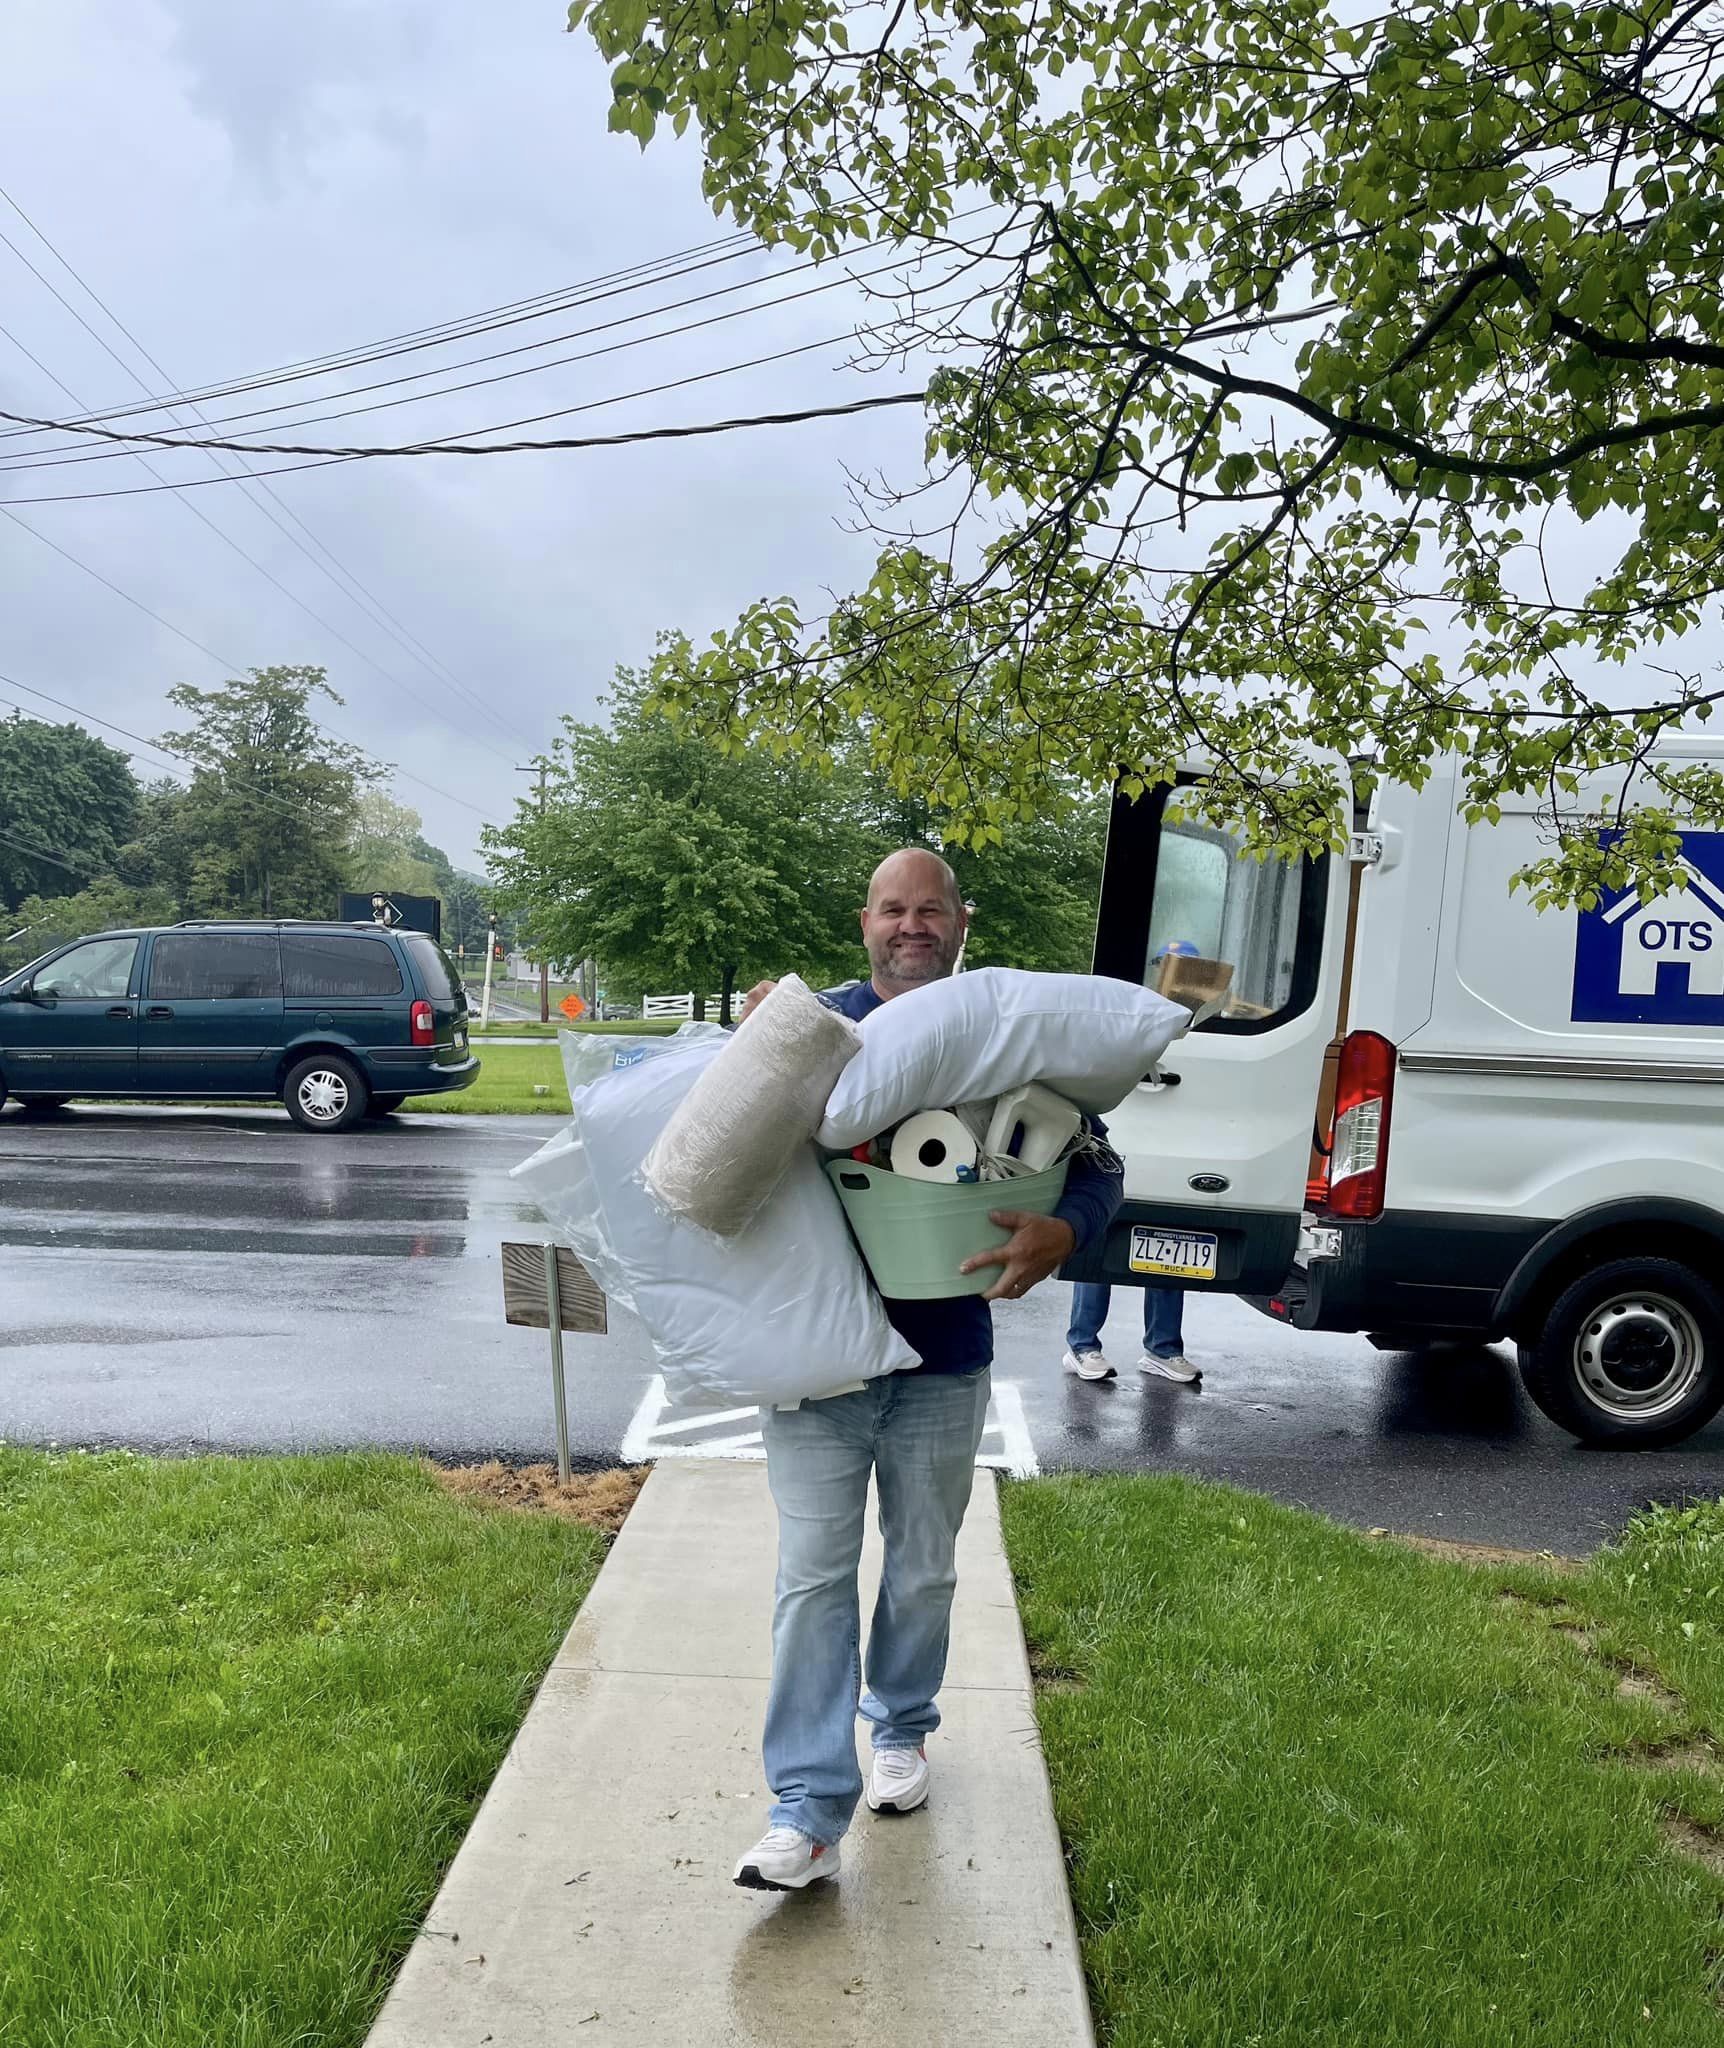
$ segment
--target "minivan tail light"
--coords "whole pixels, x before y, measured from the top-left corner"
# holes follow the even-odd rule
[[[412,1003],[410,1019],[410,1033],[411,1043],[417,1046],[433,1046],[436,1041],[435,1013],[432,1004],[425,1000],[417,1000]]]
[[[1373,1032],[1354,1032],[1344,1040],[1339,1058],[1326,1206],[1330,1214],[1357,1220],[1378,1218],[1384,1208],[1396,1051],[1389,1041]]]

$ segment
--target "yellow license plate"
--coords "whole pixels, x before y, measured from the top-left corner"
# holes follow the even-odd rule
[[[1129,1258],[1130,1271],[1156,1276],[1213,1282],[1216,1278],[1218,1242],[1217,1236],[1145,1225],[1133,1225]]]

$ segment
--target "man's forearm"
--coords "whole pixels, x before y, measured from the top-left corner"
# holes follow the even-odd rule
[[[1106,1164],[1094,1154],[1081,1153],[1073,1157],[1062,1196],[1053,1213],[1072,1227],[1076,1241],[1075,1249],[1080,1252],[1101,1236],[1123,1202],[1123,1171],[1109,1153]]]

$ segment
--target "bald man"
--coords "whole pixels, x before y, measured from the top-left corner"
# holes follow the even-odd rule
[[[927,1301],[885,1300],[886,1313],[921,1363],[839,1395],[765,1413],[768,1477],[779,1515],[780,1543],[764,1764],[775,1799],[766,1834],[739,1862],[734,1881],[755,1889],[796,1890],[838,1873],[842,1839],[865,1788],[854,1741],[857,1711],[869,1725],[872,1754],[865,1795],[874,1812],[910,1813],[929,1798],[926,1738],[937,1726],[955,1578],[955,1543],[967,1505],[988,1403],[992,1348],[991,1300],[1020,1297],[1106,1228],[1123,1195],[1118,1164],[1086,1154],[1073,1159],[1062,1201],[1051,1217],[1002,1208],[992,1214],[1012,1235],[1001,1248],[965,1262],[964,1270],[1001,1269],[986,1294]],[[857,1021],[886,1002],[955,971],[968,917],[951,867],[925,848],[894,852],[875,870],[860,920],[870,976],[821,997]],[[885,1562],[862,1671],[857,1577],[871,1471],[878,1487]],[[773,985],[763,982],[749,993],[743,1014]]]

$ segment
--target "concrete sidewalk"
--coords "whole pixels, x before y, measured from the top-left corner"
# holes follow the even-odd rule
[[[845,1843],[842,1877],[794,1895],[745,1892],[729,1882],[735,1860],[766,1825],[758,1746],[768,1673],[775,1521],[761,1464],[681,1460],[656,1467],[483,1805],[371,2034],[367,2048],[624,2048],[671,2041],[696,2048],[871,2044],[871,2048],[1086,2048],[1093,2038],[991,1473],[981,1472],[964,1535],[943,1726],[928,1747],[936,1778],[928,1808],[907,1817],[859,1815]],[[874,1535],[865,1562],[865,1622],[879,1556]]]

